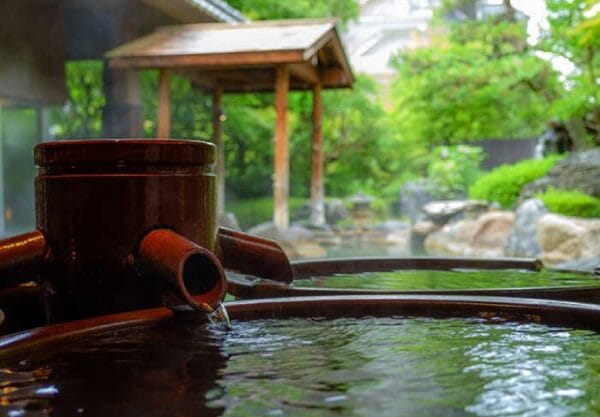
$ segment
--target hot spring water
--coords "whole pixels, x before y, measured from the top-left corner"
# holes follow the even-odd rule
[[[301,287],[371,289],[390,290],[429,290],[513,288],[554,287],[592,286],[600,286],[600,278],[590,275],[569,273],[545,269],[540,271],[512,270],[493,270],[457,269],[448,271],[418,270],[407,270],[391,272],[372,272],[356,274],[339,274],[332,276],[293,280],[293,286]]]
[[[230,331],[211,324],[177,320],[156,326],[107,331],[31,355],[25,361],[0,363],[0,413],[9,416],[221,416],[514,416],[600,416],[600,334],[591,331],[504,321],[496,317],[471,319],[457,318],[441,319],[394,316],[387,318],[311,318],[234,320]]]

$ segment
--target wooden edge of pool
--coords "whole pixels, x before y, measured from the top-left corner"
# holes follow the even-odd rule
[[[402,290],[296,287],[274,281],[264,280],[255,280],[248,276],[227,271],[228,293],[238,298],[253,299],[272,297],[314,296],[329,295],[443,295],[511,297],[548,299],[589,303],[600,303],[600,279],[597,286],[591,285],[563,287],[536,287],[504,288],[428,290],[424,289]],[[328,277],[337,274],[348,274],[410,270],[430,270],[437,271],[461,269],[502,270],[516,269],[530,271],[540,271],[543,266],[542,262],[535,258],[485,258],[463,257],[450,258],[436,257],[366,257],[362,258],[337,258],[295,261],[291,263],[294,271],[294,279],[301,279],[315,276]],[[589,274],[582,271],[556,270],[561,273]]]
[[[271,318],[312,317],[334,318],[345,317],[366,317],[413,316],[442,318],[461,317],[479,318],[493,321],[504,320],[540,323],[549,325],[600,331],[600,305],[560,301],[503,297],[425,295],[347,295],[343,296],[327,296],[278,298],[229,302],[226,306],[232,320],[247,320]],[[199,321],[198,312],[174,313],[165,307],[117,314],[41,327],[0,337],[0,360],[74,341],[98,332],[117,330],[130,327],[159,325],[179,317],[189,317]]]
[[[324,276],[342,273],[377,272],[407,269],[447,270],[459,268],[470,269],[522,269],[534,271],[538,271],[543,268],[543,264],[538,258],[487,258],[465,257],[370,257],[336,258],[305,260],[299,260],[291,262],[295,280],[315,276]]]
[[[600,281],[598,286],[548,287],[493,288],[479,289],[456,289],[422,290],[418,289],[408,290],[391,290],[369,289],[298,287],[294,287],[284,284],[273,282],[250,280],[241,275],[228,274],[228,293],[242,299],[255,299],[279,297],[296,297],[350,295],[435,295],[458,296],[482,296],[545,299],[586,303],[600,303]]]

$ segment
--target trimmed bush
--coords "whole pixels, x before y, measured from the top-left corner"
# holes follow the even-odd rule
[[[536,197],[542,200],[547,208],[551,212],[568,216],[581,217],[587,218],[600,217],[600,199],[594,197],[583,193],[579,191],[573,191],[550,189],[542,193],[537,194]]]
[[[469,189],[469,194],[471,198],[497,202],[504,208],[510,208],[516,201],[524,185],[546,175],[549,170],[553,167],[558,160],[562,159],[563,155],[552,155],[543,159],[532,159],[521,161],[515,164],[509,165],[503,165],[492,170],[478,179]]]

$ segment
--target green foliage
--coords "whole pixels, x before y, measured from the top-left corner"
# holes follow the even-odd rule
[[[534,159],[526,160],[510,165],[503,165],[492,170],[488,173],[484,175],[471,186],[469,190],[469,194],[471,198],[480,199],[499,203],[504,208],[509,208],[516,202],[521,190],[524,185],[544,176],[554,166],[557,161],[563,157],[562,155],[554,155],[541,159]]]
[[[388,200],[381,198],[375,197],[371,203],[370,206],[374,214],[375,221],[384,221],[390,218],[390,205]]]
[[[270,0],[229,0],[228,3],[239,10],[253,20],[272,19],[307,18],[329,17],[331,16],[339,18],[342,24],[358,16],[359,8],[358,0],[296,0],[292,1]]]
[[[325,146],[325,184],[328,195],[343,197],[362,191],[368,194],[381,196],[383,186],[393,179],[401,169],[402,153],[391,137],[391,130],[386,118],[386,114],[378,97],[378,87],[375,81],[365,76],[358,76],[352,90],[326,91],[323,98],[323,135]],[[306,143],[311,143],[307,137]],[[305,169],[310,172],[308,165]]]
[[[548,17],[549,29],[542,32],[539,48],[554,57],[565,59],[574,65],[576,70],[566,75],[565,80],[566,88],[561,96],[553,105],[552,114],[562,119],[579,118],[600,105],[600,13],[596,8],[594,13],[593,8],[598,2],[590,0],[545,0],[549,13]]]
[[[169,80],[169,91],[171,110],[171,137],[186,139],[209,139],[212,134],[212,104],[211,97],[192,87],[188,79],[173,74]],[[141,72],[140,78],[141,86],[144,133],[146,137],[156,137],[157,122],[156,118],[158,103],[158,80],[159,74],[158,70],[146,70]]]
[[[226,211],[234,213],[241,228],[245,230],[260,223],[271,221],[273,217],[273,199],[270,197],[261,197],[263,198],[246,199],[242,199],[226,203]],[[307,201],[302,198],[289,198],[288,203],[290,212],[293,212],[302,206]]]
[[[432,158],[428,166],[428,173],[429,181],[432,185],[431,194],[436,197],[446,199],[457,198],[466,194],[469,188],[481,174],[479,164],[485,159],[485,155],[483,151],[480,147],[476,147],[461,145],[455,146],[443,146],[434,148],[432,154]]]
[[[507,138],[536,136],[542,129],[552,100],[559,90],[555,72],[548,63],[526,48],[524,24],[511,22],[473,21],[450,26],[450,31],[447,37],[436,39],[430,47],[402,53],[393,61],[397,72],[393,87],[394,107],[392,113],[400,141],[433,145],[444,144],[455,144],[468,140],[487,138]]]
[[[54,109],[52,115],[52,134],[56,139],[77,138],[89,138],[100,137],[102,133],[102,109],[105,104],[105,99],[103,89],[103,65],[101,61],[71,61],[66,63],[65,67],[68,98],[64,105],[58,109]]]
[[[477,15],[477,0],[442,0],[440,7],[436,10],[436,14],[438,19],[453,13],[455,14],[459,13],[471,19],[476,19]]]
[[[538,194],[536,197],[541,199],[549,210],[555,213],[570,216],[590,218],[595,217],[600,217],[600,199],[594,197],[583,193],[579,191],[549,189],[543,193]]]
[[[275,122],[275,113],[272,103],[272,95],[241,94],[239,95],[225,95],[223,101],[223,111],[227,118],[223,126],[226,157],[226,186],[228,197],[232,199],[246,199],[270,195],[272,191],[273,151],[273,141]]]

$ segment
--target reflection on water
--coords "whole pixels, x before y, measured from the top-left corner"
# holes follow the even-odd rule
[[[506,288],[547,287],[588,286],[600,286],[600,279],[590,274],[581,274],[560,272],[545,269],[541,271],[511,270],[463,270],[448,271],[416,270],[409,270],[390,272],[375,272],[356,274],[341,274],[328,277],[315,277],[310,279],[294,280],[293,285],[297,287],[343,288],[394,290],[432,289]]]
[[[600,335],[592,332],[553,328],[537,324],[487,323],[481,320],[398,318],[260,320],[248,322],[234,322],[231,331],[209,324],[185,323],[157,328],[110,332],[88,339],[76,346],[64,346],[60,352],[48,352],[22,363],[4,364],[0,377],[0,413],[12,416],[70,415],[127,416],[503,416],[600,416]]]

